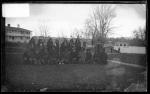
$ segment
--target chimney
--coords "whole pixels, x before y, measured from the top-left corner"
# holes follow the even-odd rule
[[[17,24],[17,27],[20,28],[20,26],[21,25]]]
[[[8,24],[8,27],[10,27],[10,24]]]

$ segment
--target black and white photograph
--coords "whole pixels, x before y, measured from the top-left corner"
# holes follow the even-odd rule
[[[1,33],[4,40],[0,42],[3,47],[1,53],[2,62],[1,63],[2,67],[1,76],[1,92],[147,92],[147,72],[148,68],[147,61],[147,48],[148,44],[147,37],[147,2],[146,2],[123,3],[125,2],[113,3],[74,3],[2,3],[2,22]]]

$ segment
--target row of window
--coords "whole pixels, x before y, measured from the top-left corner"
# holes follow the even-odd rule
[[[11,40],[18,39],[30,39],[30,37],[23,37],[17,36],[19,37],[10,36],[5,37],[8,39],[13,39]]]
[[[8,31],[7,29],[7,32],[12,33],[16,32],[17,33],[26,34],[30,34],[30,32],[22,31],[10,30]]]

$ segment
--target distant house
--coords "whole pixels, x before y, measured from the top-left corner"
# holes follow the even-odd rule
[[[108,42],[104,44],[105,53],[109,54],[110,53],[118,53],[118,50],[116,50],[113,48],[114,44],[110,41],[108,41]],[[87,45],[87,49],[93,49],[95,47],[93,45],[89,44]],[[99,43],[97,44],[102,44],[100,43]]]
[[[118,50],[116,50],[113,48],[114,44],[110,41],[107,42],[109,43],[104,44],[105,52],[108,53],[118,53]]]
[[[19,24],[17,27],[11,27],[9,23],[8,26],[5,27],[5,32],[6,36],[4,37],[6,37],[6,41],[9,42],[19,42],[24,43],[25,42],[29,42],[30,38],[30,35],[31,31],[26,29],[20,28]]]
[[[112,53],[119,53],[119,51],[114,49],[113,46],[107,46],[109,47],[105,47],[105,53],[109,53],[107,54]]]

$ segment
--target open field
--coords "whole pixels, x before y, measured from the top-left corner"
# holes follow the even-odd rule
[[[115,88],[119,87],[122,92],[125,88],[126,88],[132,83],[139,81],[143,82],[144,78],[144,77],[139,74],[145,70],[145,69],[114,63],[109,61],[107,65],[93,64],[66,64],[58,65],[60,64],[54,65],[47,65],[49,64],[41,65],[37,65],[27,64],[23,63],[23,61],[22,54],[17,53],[9,54],[11,53],[7,54],[6,53],[5,59],[6,57],[6,69],[7,81],[15,88],[37,89],[46,88],[44,87],[49,88],[49,91],[92,91],[115,90],[111,87],[115,87]]]
[[[114,67],[112,67],[112,65],[103,66],[96,64],[84,64],[86,65],[80,64],[68,64],[66,65],[16,65],[7,67],[7,75],[8,81],[14,86],[12,87],[20,88],[24,88],[29,89],[33,88],[36,89],[45,88],[45,87],[50,89],[53,90],[97,90],[104,90],[109,86],[111,87],[112,84],[115,84],[122,89],[126,88],[131,82],[136,82],[137,80],[141,80],[142,82],[143,78],[141,77],[140,79],[138,74],[143,71],[142,69],[138,69],[134,68],[131,67],[114,65]]]
[[[88,91],[86,90],[93,91],[100,91],[104,90],[108,88],[114,87],[118,87],[122,90],[129,86],[132,83],[130,82],[143,81],[143,77],[138,74],[143,71],[144,71],[144,69],[133,67],[118,64],[114,64],[110,61],[107,65],[93,64],[77,64],[51,65],[33,65],[23,64],[9,65],[6,67],[7,79],[11,85],[16,88],[36,89],[45,88],[49,88],[50,91]],[[113,86],[115,84],[118,86]]]

